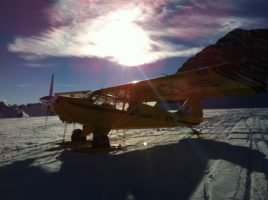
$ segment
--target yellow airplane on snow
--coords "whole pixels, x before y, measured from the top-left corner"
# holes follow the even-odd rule
[[[78,123],[83,125],[83,129],[75,129],[72,134],[71,141],[86,141],[86,135],[93,134],[92,146],[95,148],[103,148],[110,147],[110,143],[108,134],[111,129],[137,129],[186,126],[189,127],[200,124],[203,120],[203,112],[201,100],[205,98],[219,96],[244,95],[268,92],[268,69],[264,67],[245,67],[230,63],[194,70],[142,81],[124,84],[119,86],[109,87],[93,91],[77,91],[61,93],[56,93],[53,97],[53,75],[52,78],[49,96],[41,97],[40,101],[50,106],[53,112],[56,113],[63,122],[72,123]],[[177,112],[171,112],[158,105],[163,102],[177,102]]]

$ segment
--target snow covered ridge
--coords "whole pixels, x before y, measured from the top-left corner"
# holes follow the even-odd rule
[[[264,71],[268,70],[268,29],[245,30],[241,29],[234,29],[221,38],[214,44],[210,45],[205,48],[200,52],[186,61],[182,66],[182,67],[178,69],[177,73],[184,71],[192,70],[205,67],[214,66],[227,63],[235,63],[244,67],[244,73],[250,74],[254,75],[256,71]],[[238,97],[223,97],[215,99],[211,99],[204,103],[206,108],[224,108],[259,107],[268,107],[268,94],[263,94],[258,97],[254,96]],[[267,83],[268,83],[268,77],[262,76],[264,77],[256,77],[259,79]],[[241,102],[244,104],[241,107]]]
[[[9,118],[26,117],[45,116],[46,114],[46,110],[47,110],[46,106],[45,106],[40,103],[36,103],[24,105],[18,105],[20,106],[14,105],[9,105],[1,101],[0,104],[0,118]]]
[[[210,45],[205,48],[200,52],[191,58],[187,60],[177,72],[192,70],[199,68],[211,66],[218,65],[226,63],[236,63],[246,67],[247,68],[257,70],[257,68],[266,69],[268,68],[268,29],[245,30],[241,29],[234,29],[223,37],[218,40],[215,44]]]

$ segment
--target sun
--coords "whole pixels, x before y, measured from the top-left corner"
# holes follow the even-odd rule
[[[150,52],[151,48],[151,42],[150,38],[145,30],[139,25],[135,21],[137,14],[135,11],[117,11],[111,16],[110,14],[108,22],[100,29],[95,36],[94,41],[95,42],[99,52],[103,55],[106,55],[110,59],[124,66],[136,66],[141,65],[148,62],[151,58]]]

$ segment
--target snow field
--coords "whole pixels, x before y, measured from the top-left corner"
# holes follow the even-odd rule
[[[74,152],[59,147],[56,143],[62,141],[64,133],[64,125],[55,117],[49,117],[48,125],[44,127],[45,117],[10,119],[0,119],[0,184],[1,188],[0,199],[106,199],[254,199],[268,199],[267,179],[268,175],[268,109],[229,109],[227,110],[205,110],[205,116],[207,120],[195,128],[203,134],[199,137],[192,135],[190,128],[174,128],[131,130],[113,130],[110,134],[112,144],[120,144],[126,147],[119,151],[113,152],[100,152],[87,154]],[[73,125],[67,127],[66,140],[69,140]]]

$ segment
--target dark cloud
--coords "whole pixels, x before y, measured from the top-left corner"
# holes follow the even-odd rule
[[[255,1],[249,0],[235,0],[237,1],[228,0],[227,2],[234,5],[236,9],[234,15],[238,16],[257,17],[262,17],[267,19],[268,18],[268,14],[267,10],[268,6],[268,1],[264,0],[253,0]]]
[[[0,22],[0,29],[3,34],[3,32],[12,36],[19,35],[24,35],[26,36],[38,34],[42,31],[47,30],[50,25],[49,19],[45,12],[45,11],[51,7],[51,4],[45,1],[39,0],[25,0],[21,1],[13,0],[1,0],[0,5],[0,11],[1,15]]]

